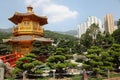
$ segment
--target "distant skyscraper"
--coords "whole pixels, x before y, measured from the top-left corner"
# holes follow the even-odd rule
[[[104,27],[103,29],[101,20],[94,16],[89,16],[87,19],[87,21],[83,23],[77,25],[78,29],[78,38],[80,38],[82,34],[84,34],[86,31],[91,25],[92,24],[94,24],[92,23],[98,24],[99,27],[101,32],[102,32],[104,31]]]
[[[104,18],[104,24],[105,32],[110,32],[108,33],[112,34],[114,30],[114,19],[112,15],[113,14],[107,14]]]

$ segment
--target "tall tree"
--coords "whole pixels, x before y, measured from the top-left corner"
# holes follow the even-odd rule
[[[93,43],[91,42],[93,42],[92,38],[87,32],[81,36],[80,40],[80,44],[86,47],[86,48],[90,48],[91,45],[92,47]]]
[[[103,48],[103,45],[105,37],[104,34],[103,34],[100,32],[99,32],[96,37],[96,46],[98,46],[102,48]]]
[[[90,46],[95,45],[96,45],[96,40],[97,36],[100,31],[98,25],[94,23],[85,31],[87,32],[83,34],[80,39],[80,44],[86,47],[86,48],[90,48]]]
[[[110,53],[113,58],[113,62],[115,69],[118,69],[120,65],[120,44],[113,44],[109,50],[109,55]]]
[[[111,47],[111,45],[114,43],[114,39],[108,32],[104,34],[103,41],[102,43],[103,49],[107,49]]]
[[[120,27],[120,18],[117,22],[117,25],[119,29]]]
[[[107,52],[102,52],[104,51],[100,48],[96,46],[93,46],[89,49],[88,49],[87,53],[88,52],[85,56],[86,56],[88,60],[83,63],[83,67],[87,70],[89,70],[93,71],[93,75],[96,75],[94,76],[99,77],[100,74],[104,72],[101,71],[104,71],[108,69],[112,69],[112,61],[111,63],[112,58],[110,54]]]
[[[42,61],[43,62],[45,62],[48,57],[55,51],[55,47],[50,44],[44,44],[39,41],[35,41],[33,44],[33,50],[30,52],[36,54],[38,59]]]
[[[103,62],[101,60],[101,55],[102,49],[97,47],[98,46],[92,46],[89,50],[88,48],[88,52],[87,50],[88,54],[86,54],[86,57],[89,59],[83,63],[83,67],[87,70],[92,70],[95,76],[96,74],[96,76],[99,75],[101,73],[100,66],[104,65],[103,64]]]
[[[90,26],[91,27],[87,29],[87,30],[89,34],[92,38],[94,40],[96,40],[97,35],[100,31],[98,26],[99,25],[94,23]]]
[[[112,35],[116,43],[120,44],[120,28],[118,28],[118,29],[114,31]]]

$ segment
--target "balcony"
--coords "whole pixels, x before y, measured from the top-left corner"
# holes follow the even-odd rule
[[[24,27],[26,28],[21,28],[15,27],[13,30],[13,34],[14,36],[23,35],[36,35],[43,36],[43,32],[44,32],[42,28],[38,28],[34,29],[28,28]]]

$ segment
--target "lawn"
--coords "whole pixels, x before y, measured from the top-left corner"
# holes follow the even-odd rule
[[[82,75],[73,75],[75,76],[67,77],[68,78],[72,80],[82,80]],[[111,73],[110,76],[110,78],[119,77],[120,75],[120,73]],[[53,77],[45,77],[36,79],[37,80],[51,80],[49,79]],[[102,80],[104,79],[96,78],[90,78],[89,76],[88,80]],[[7,80],[15,80],[13,79],[4,79]],[[58,80],[60,80],[59,78]],[[104,78],[105,80],[105,77]],[[107,77],[106,78],[107,80]]]

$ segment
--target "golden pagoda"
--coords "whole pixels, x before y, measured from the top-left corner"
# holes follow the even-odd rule
[[[27,53],[28,53],[33,49],[33,45],[32,45],[35,40],[41,41],[43,43],[50,43],[53,41],[49,38],[44,38],[44,30],[42,26],[46,24],[48,24],[47,19],[47,17],[45,16],[40,16],[36,15],[33,11],[33,8],[30,6],[27,7],[27,12],[25,13],[14,12],[16,13],[11,17],[8,19],[12,22],[16,25],[17,25],[17,26],[13,28],[13,36],[12,38],[7,40],[7,42],[13,45],[13,52],[17,52],[16,51],[18,52],[20,57]],[[5,40],[4,41],[5,43]]]

